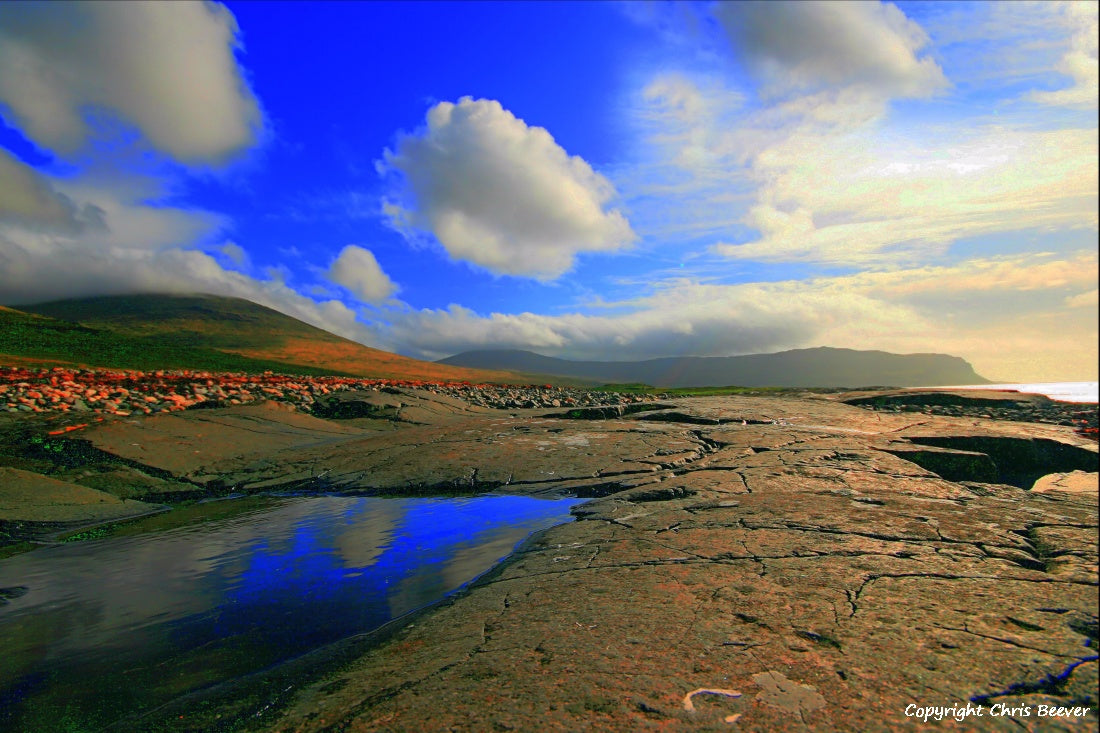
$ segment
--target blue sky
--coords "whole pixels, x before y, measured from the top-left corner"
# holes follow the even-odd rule
[[[259,3],[15,3],[0,5],[0,302],[16,305],[56,298],[127,292],[207,292],[248,298],[364,343],[424,359],[476,348],[523,348],[567,358],[636,359],[680,354],[731,355],[824,345],[901,352],[947,352],[967,358],[985,377],[1014,381],[1097,379],[1097,5],[1093,3]]]

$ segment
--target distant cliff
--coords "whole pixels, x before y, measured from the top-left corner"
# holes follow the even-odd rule
[[[839,348],[819,347],[766,354],[726,357],[673,357],[639,361],[569,361],[520,350],[469,351],[443,359],[439,363],[470,368],[505,370],[587,379],[610,383],[643,383],[660,387],[742,386],[751,387],[844,387],[883,386],[904,387],[990,383],[961,358],[943,354],[895,354],[879,351],[863,351]]]

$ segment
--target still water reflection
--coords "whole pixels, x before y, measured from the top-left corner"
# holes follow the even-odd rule
[[[26,587],[25,594],[0,607],[0,730],[93,730],[126,715],[155,707],[181,694],[294,657],[321,645],[378,627],[389,620],[444,597],[486,571],[532,532],[566,521],[575,499],[549,500],[520,497],[490,496],[454,499],[393,499],[357,497],[299,497],[275,509],[162,533],[49,547],[0,561],[0,588]]]

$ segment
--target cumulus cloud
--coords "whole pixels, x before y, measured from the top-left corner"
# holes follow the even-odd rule
[[[776,0],[772,2],[716,3],[714,12],[728,33],[735,49],[766,82],[773,93],[814,91],[823,87],[855,86],[890,96],[922,97],[928,95],[948,85],[941,69],[932,58],[918,58],[918,52],[930,41],[923,29],[891,3],[866,2],[850,3]]]
[[[356,245],[346,245],[329,268],[327,275],[329,280],[346,288],[361,300],[370,303],[379,303],[393,295],[399,289],[381,268],[372,252]]]
[[[43,145],[66,153],[81,148],[89,134],[87,107],[105,109],[138,128],[153,146],[188,164],[219,162],[254,143],[262,120],[259,107],[236,62],[233,51],[239,47],[237,23],[223,5],[197,2],[48,2],[0,4],[0,99],[26,134]]]
[[[621,211],[606,208],[617,194],[609,181],[578,156],[570,156],[544,128],[529,126],[495,101],[465,97],[457,103],[442,102],[429,109],[426,126],[415,133],[400,135],[393,151],[386,150],[381,170],[401,173],[405,189],[384,208],[394,226],[412,236],[412,229],[430,232],[453,258],[474,263],[493,272],[551,280],[570,269],[578,253],[620,250],[637,238]]]

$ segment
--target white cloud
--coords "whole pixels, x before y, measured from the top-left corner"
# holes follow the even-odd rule
[[[983,291],[995,291],[1007,298],[1017,298],[1020,293],[1044,290],[1061,291],[1067,288],[1077,288],[1095,283],[1100,276],[1096,252],[1080,252],[1059,259],[1049,255],[1023,255],[995,259],[973,260],[962,264],[949,266],[928,266],[889,272],[874,272],[851,276],[847,280],[860,288],[897,298],[928,293],[942,295],[953,293],[973,294]]]
[[[406,189],[384,207],[394,227],[412,236],[411,228],[431,232],[453,258],[472,262],[495,273],[533,277],[544,281],[556,278],[571,268],[578,252],[618,251],[635,241],[635,235],[621,211],[605,209],[616,195],[612,185],[580,157],[568,155],[544,128],[529,126],[495,101],[465,97],[456,104],[442,101],[428,111],[426,128],[399,137],[394,151],[386,150],[382,170],[401,172]]]
[[[781,94],[792,92],[811,92],[824,87],[858,87],[890,96],[922,97],[947,86],[941,69],[933,59],[916,57],[929,40],[923,29],[892,4],[873,2],[775,1],[769,2],[715,3],[714,12],[729,34],[735,49],[765,81],[770,91]]]
[[[370,303],[379,303],[393,295],[399,289],[381,268],[372,252],[355,245],[346,245],[326,273],[329,280],[346,288],[363,301]]]
[[[239,267],[246,268],[250,265],[250,259],[247,252],[239,245],[234,242],[228,241],[221,246],[218,250],[230,260]]]
[[[751,174],[761,182],[757,203],[747,212],[745,222],[760,232],[759,239],[742,244],[719,244],[714,250],[729,257],[767,261],[800,261],[863,266],[882,263],[927,261],[959,238],[1036,228],[1051,230],[1097,226],[1097,140],[1095,130],[1018,131],[988,126],[971,130],[961,140],[948,130],[925,129],[926,140],[917,142],[867,129],[843,136],[801,131],[758,155]]]
[[[28,137],[75,160],[77,169],[60,176],[34,170],[0,149],[0,302],[15,305],[91,295],[137,293],[207,293],[247,298],[349,338],[370,342],[374,333],[337,299],[317,302],[294,291],[277,267],[261,279],[227,269],[202,248],[238,267],[251,269],[247,252],[237,243],[224,240],[227,218],[210,211],[167,203],[178,199],[178,170],[147,161],[145,143],[187,164],[218,163],[254,143],[262,121],[259,108],[236,63],[237,24],[228,10],[216,3],[0,3],[0,101],[5,113]],[[133,126],[141,136],[136,142],[128,132],[117,137],[117,121]],[[91,138],[107,145],[107,152],[84,144]]]
[[[85,238],[31,236],[26,232],[0,226],[0,303],[15,305],[86,296],[143,293],[188,294],[201,293],[244,298],[269,307],[336,334],[367,344],[375,343],[378,337],[373,329],[358,320],[356,312],[337,300],[316,301],[300,294],[277,272],[268,272],[267,279],[257,279],[240,272],[225,269],[214,257],[198,250],[175,247],[146,248],[113,247],[106,243]],[[111,225],[126,229],[130,224],[119,221],[117,212]],[[161,223],[165,231],[170,230],[171,220]]]
[[[1096,2],[1065,2],[1050,5],[1049,9],[1057,14],[1069,32],[1068,47],[1056,69],[1073,80],[1072,86],[1052,91],[1035,91],[1029,96],[1033,100],[1045,104],[1093,109],[1097,108],[1100,85],[1100,63],[1098,59],[1098,37],[1100,25],[1098,18],[1100,7]]]
[[[150,188],[132,179],[121,179],[117,184],[81,177],[73,180],[51,179],[54,188],[71,200],[81,210],[94,210],[98,216],[98,225],[75,232],[43,232],[39,241],[45,246],[73,247],[90,255],[111,250],[145,250],[154,251],[209,243],[230,224],[225,216],[208,210],[168,205],[155,196],[149,196]],[[6,229],[26,242],[30,238],[13,222],[0,222],[0,233]]]
[[[617,170],[616,179],[630,198],[639,232],[668,241],[718,240],[713,251],[735,259],[774,262],[809,262],[864,267],[929,262],[959,239],[1027,229],[1050,231],[1097,227],[1098,150],[1095,127],[1048,129],[1000,124],[995,119],[905,126],[884,116],[884,102],[853,90],[827,91],[789,99],[761,109],[744,109],[741,90],[724,88],[714,79],[664,75],[656,77],[642,92],[633,118],[647,145],[637,165]]]
[[[753,155],[782,137],[774,131],[746,125],[754,114],[745,107],[745,94],[713,77],[700,74],[661,72],[637,91],[629,112],[634,142],[630,146],[630,160],[609,170],[624,199],[630,203],[631,221],[647,245],[667,247],[698,237],[729,237],[731,229],[740,229],[739,219],[752,198],[755,182],[747,175]]]
[[[858,295],[843,297],[798,283],[759,283],[731,286],[704,285],[691,281],[668,282],[657,292],[622,305],[630,308],[628,313],[594,316],[577,313],[555,316],[528,313],[479,315],[456,304],[445,310],[415,310],[395,319],[391,338],[402,351],[437,358],[473,348],[522,348],[567,358],[628,360],[675,355],[711,356],[766,352],[805,344],[832,323],[857,322],[886,332],[892,319],[912,316],[912,312]]]
[[[683,74],[677,73],[661,73],[643,91],[643,97],[649,102],[658,103],[665,116],[685,124],[695,123],[701,115],[713,116],[715,103],[714,94],[705,94],[694,80]],[[726,92],[726,103],[743,101],[743,95]]]
[[[0,100],[9,107],[15,120],[32,139],[61,152],[75,152],[89,135],[86,107],[105,108],[137,127],[154,147],[188,163],[219,162],[254,143],[262,120],[258,105],[234,59],[238,29],[232,14],[221,4],[190,2],[49,2],[0,4]]]
[[[103,190],[96,190],[92,200],[69,188],[65,194],[84,208],[101,214],[96,226],[57,228],[28,225],[10,216],[0,221],[0,302],[16,303],[95,294],[147,291],[163,288],[174,292],[195,287],[195,283],[164,259],[199,241],[208,240],[216,236],[224,223],[220,217],[208,212],[149,205],[141,202],[113,197]],[[177,278],[186,285],[171,285]]]
[[[927,95],[947,84],[932,57],[920,57],[929,36],[891,4],[798,2],[794,3],[718,3],[713,6],[741,54],[764,80],[763,104],[744,104],[745,92],[718,74],[658,74],[642,89],[632,118],[647,147],[634,167],[623,166],[615,177],[637,214],[633,217],[642,234],[685,245],[718,241],[710,250],[736,260],[887,268],[934,261],[960,239],[1026,230],[1051,232],[1097,227],[1097,141],[1095,128],[1082,120],[1079,127],[1008,116],[999,120],[982,109],[960,119],[951,109],[929,104],[913,110],[920,122],[910,125],[890,108],[892,98]],[[1046,49],[1060,33],[1044,28],[1038,41],[1035,26],[1053,15],[1068,24],[1073,14],[1095,16],[1095,7],[1005,4],[967,15],[973,6],[947,6],[953,21],[977,25],[965,31],[969,53],[990,23],[1002,49],[1011,37],[1013,53],[1028,37]],[[1074,49],[1094,36],[1078,30]],[[1008,74],[1018,84],[1021,69]]]
[[[73,231],[88,225],[98,225],[101,212],[93,207],[78,211],[71,199],[56,190],[45,177],[13,157],[4,149],[0,147],[0,222],[7,220],[18,222],[25,226]]]
[[[734,155],[737,160],[745,160],[745,142],[733,139],[730,133],[743,114],[744,95],[737,90],[721,87],[713,82],[704,86],[705,81],[681,74],[661,73],[642,90],[643,105],[638,109],[638,117],[648,134],[647,145],[667,150],[675,166],[699,173],[720,163],[728,156]]]

